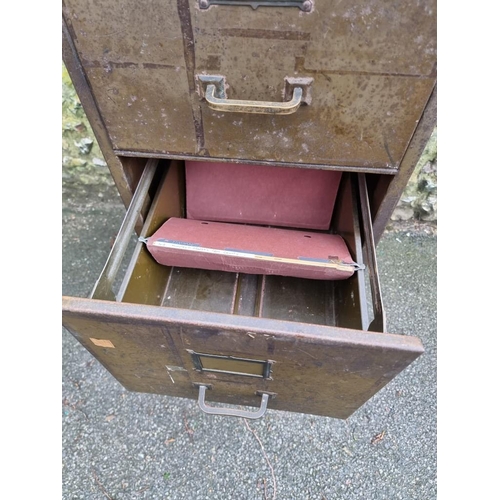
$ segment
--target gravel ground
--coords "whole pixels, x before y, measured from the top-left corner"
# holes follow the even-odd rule
[[[386,232],[378,247],[379,270],[388,323],[388,332],[419,336],[427,351],[346,421],[322,417],[269,410],[264,418],[257,421],[203,415],[193,400],[127,392],[63,327],[62,338],[62,490],[64,499],[191,499],[309,499],[326,500],[341,499],[374,500],[381,499],[428,500],[437,498],[436,465],[436,234],[425,228]],[[67,196],[63,206],[63,295],[87,296],[99,274],[125,211],[119,201],[90,192],[84,199]]]

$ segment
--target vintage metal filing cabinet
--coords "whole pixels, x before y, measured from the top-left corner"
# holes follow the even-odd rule
[[[268,408],[346,418],[423,352],[419,338],[386,333],[375,247],[434,127],[436,118],[436,5],[434,0],[129,0],[113,1],[63,0],[63,57],[127,211],[112,252],[90,298],[63,297],[63,325],[129,390],[198,399],[204,411],[258,417]],[[354,260],[365,268],[344,281],[329,281],[168,267],[157,264],[138,237],[149,238],[169,217],[186,217],[185,160],[261,165],[299,169],[325,169],[343,172],[329,229],[345,239]],[[130,237],[136,245],[129,263],[122,260]],[[127,266],[123,281],[114,283],[120,266]],[[241,405],[259,408],[241,411]]]

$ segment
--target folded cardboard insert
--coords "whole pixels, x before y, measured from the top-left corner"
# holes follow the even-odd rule
[[[186,161],[186,217],[190,219],[221,222],[230,222],[298,228],[325,230],[329,229],[342,172],[327,170],[243,164],[191,161]]]
[[[350,278],[355,271],[364,267],[354,262],[342,237],[338,235],[308,231],[176,218],[170,218],[150,237],[144,240],[150,253],[159,264],[168,266],[194,268],[254,274],[277,275],[322,280],[340,280]]]

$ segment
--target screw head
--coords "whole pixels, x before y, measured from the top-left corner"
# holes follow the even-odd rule
[[[208,0],[199,0],[199,7],[202,9],[207,9],[209,7],[209,3]]]
[[[309,0],[307,0],[303,2],[302,6],[302,10],[306,12],[310,12],[312,8],[312,2]]]

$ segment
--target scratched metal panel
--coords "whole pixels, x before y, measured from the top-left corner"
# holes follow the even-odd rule
[[[171,150],[189,153],[196,153],[196,136],[188,90],[185,73],[174,69],[158,68],[150,71],[147,77],[143,77],[144,69],[134,68],[117,68],[113,70],[112,83],[105,68],[87,68],[87,74],[97,100],[114,149],[126,148],[127,149],[153,151],[164,153]]]
[[[87,0],[65,0],[64,12],[114,148],[124,154],[138,152],[177,155],[194,155],[231,160],[251,160],[386,169],[397,168],[434,86],[436,78],[436,0],[403,0],[399,2],[384,0],[345,1],[315,0],[313,12],[305,13],[296,8],[213,6],[206,10],[199,10],[196,0],[122,0],[119,6],[110,0],[104,0],[97,5]],[[284,77],[313,77],[311,104],[287,116],[252,115],[212,111],[198,92],[195,77],[200,74],[216,74],[226,76],[228,98],[282,102]]]
[[[316,0],[313,12],[305,13],[293,8],[261,8],[254,10],[243,7],[214,6],[206,11],[191,9],[197,56],[196,73],[218,74],[226,77],[228,99],[282,101],[284,77],[313,77],[311,105],[302,107],[294,114],[282,116],[246,115],[212,110],[201,100],[205,145],[211,156],[256,160],[386,168],[394,168],[398,166],[435,83],[436,43],[436,10],[434,0],[390,2],[382,0],[346,1]]]
[[[335,75],[327,78],[319,74],[313,84],[313,99],[310,106],[302,106],[295,114],[280,116],[250,115],[212,111],[203,101],[202,106],[204,120],[205,148],[215,157],[291,162],[385,168],[394,168],[398,166],[434,84],[427,79],[397,78],[382,76]],[[230,71],[236,80],[245,78],[243,74],[235,69]],[[267,97],[278,101],[280,93],[267,91]]]
[[[417,338],[405,336],[312,325],[305,332],[302,324],[290,322],[161,307],[119,303],[66,297],[63,301],[63,324],[126,388],[133,391],[146,392],[191,398],[197,398],[197,390],[193,383],[211,384],[214,388],[207,397],[212,401],[241,405],[258,406],[261,402],[255,391],[269,391],[278,394],[269,404],[269,408],[342,418],[346,418],[386,384],[423,352],[422,344]],[[272,379],[267,379],[220,373],[197,373],[189,351],[267,361],[274,360]]]
[[[305,13],[293,8],[260,8],[255,10],[245,7],[212,6],[209,10],[200,10],[194,6],[197,1],[190,1],[193,28],[197,44],[202,36],[211,36],[220,49],[211,56],[224,55],[238,39],[245,38],[249,44],[252,39],[266,40],[267,50],[258,54],[259,58],[267,58],[267,70],[273,71],[272,62],[280,64],[282,44],[292,46],[298,67],[305,65],[308,71],[378,74],[428,76],[435,71],[436,57],[436,0],[314,0],[313,12]],[[233,55],[233,61],[243,60],[249,63],[256,56],[249,49],[240,55]]]
[[[114,148],[163,152],[168,150],[187,153],[196,153],[196,123],[193,119],[191,98],[194,91],[194,80],[189,82],[190,74],[186,70],[183,37],[175,0],[161,0],[141,1],[125,0],[119,3],[108,0],[97,3],[88,0],[64,0],[63,11],[93,94]]]

